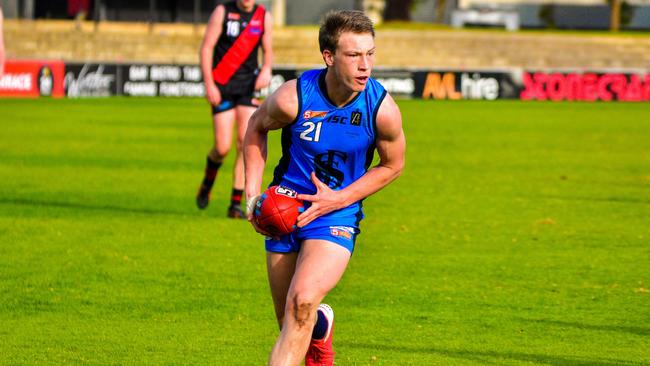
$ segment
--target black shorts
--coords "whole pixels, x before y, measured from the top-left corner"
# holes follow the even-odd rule
[[[251,77],[241,78],[234,77],[225,85],[216,84],[221,94],[222,99],[220,104],[216,106],[212,106],[212,115],[229,110],[239,105],[257,107],[257,104],[254,96],[255,88],[256,74]]]

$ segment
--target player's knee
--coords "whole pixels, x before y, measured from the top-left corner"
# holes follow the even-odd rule
[[[208,156],[211,161],[215,163],[220,163],[223,161],[224,157],[224,156],[219,155],[219,154],[214,146],[210,151],[209,150]]]
[[[312,322],[312,318],[318,305],[318,301],[316,297],[311,294],[304,292],[298,292],[293,296],[291,309],[291,313],[290,313],[297,325],[297,326],[301,328],[305,326],[313,326]]]
[[[214,149],[215,154],[219,160],[223,160],[227,155],[230,149],[230,146],[215,146]]]

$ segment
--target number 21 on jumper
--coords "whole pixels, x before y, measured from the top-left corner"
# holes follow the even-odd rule
[[[301,125],[307,129],[300,133],[300,138],[307,141],[319,142],[322,123],[322,121],[315,123],[310,121],[306,121]],[[313,131],[313,136],[312,134]]]

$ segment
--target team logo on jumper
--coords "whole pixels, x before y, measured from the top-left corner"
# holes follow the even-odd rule
[[[327,111],[316,111],[308,110],[303,113],[303,118],[306,120],[313,118],[321,117],[325,117],[327,115]]]
[[[350,227],[344,226],[330,226],[330,234],[333,236],[343,238],[347,240],[351,240],[354,233],[354,229]]]
[[[239,20],[241,16],[239,15],[241,14],[235,13],[228,13],[228,19],[231,20]]]
[[[344,172],[336,168],[344,168],[346,162],[348,157],[346,152],[332,150],[328,150],[327,152],[316,155],[314,159],[315,171],[317,178],[332,189],[339,188],[343,183],[345,176]]]
[[[350,118],[350,124],[354,126],[360,126],[361,122],[362,113],[357,111],[353,112],[352,111]]]

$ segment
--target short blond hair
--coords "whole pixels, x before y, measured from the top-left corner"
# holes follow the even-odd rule
[[[320,51],[328,50],[334,53],[338,45],[340,35],[344,32],[350,32],[362,34],[368,33],[375,37],[373,22],[361,11],[353,10],[341,10],[339,11],[331,11],[326,14],[321,24],[319,32],[319,41]]]

